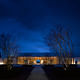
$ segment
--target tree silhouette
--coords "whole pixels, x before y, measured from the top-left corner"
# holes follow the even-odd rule
[[[18,53],[18,48],[19,48],[16,43],[12,36],[9,34],[4,34],[4,33],[0,35],[0,48],[2,52],[1,53],[1,54],[3,61],[6,57],[7,61],[6,64],[8,64],[8,67],[11,68],[10,65],[12,62],[11,56],[16,57]]]
[[[50,50],[54,52],[55,51],[60,60],[58,60],[62,63],[60,64],[65,64],[66,67],[71,63],[72,51],[73,46],[71,38],[72,33],[63,27],[64,26],[59,25],[55,27],[57,28],[55,29],[51,29],[49,33],[48,32],[48,36],[47,34],[45,38],[45,43],[47,44],[50,49]]]

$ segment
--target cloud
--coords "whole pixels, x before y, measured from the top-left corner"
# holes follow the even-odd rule
[[[32,45],[32,47],[43,46],[44,44],[42,46],[42,40],[43,42],[42,38],[47,34],[50,29],[51,28],[55,26],[57,24],[69,25],[72,26],[71,28],[73,32],[73,41],[77,43],[80,41],[79,37],[75,35],[79,35],[80,33],[80,26],[79,28],[80,24],[80,9],[79,11],[80,7],[80,1],[78,0],[74,1],[66,0],[0,0],[0,33],[2,32],[6,32],[15,33],[15,35],[19,37],[18,38],[20,41],[22,45],[24,41],[25,42],[24,47],[27,45],[28,50],[29,48],[28,49],[29,44],[27,43],[31,43]],[[40,50],[42,50],[41,48]],[[26,51],[26,48],[25,49]],[[36,51],[36,48],[35,49]]]
[[[77,20],[80,16],[79,14],[80,12],[79,7],[80,9],[80,7],[78,3],[79,3],[78,1],[74,2],[73,0],[73,3],[68,0],[64,0],[66,1],[62,0],[61,1],[59,0],[45,0],[47,1],[43,0],[0,0],[0,16],[1,20],[3,18],[15,18],[17,22],[19,22],[23,24],[24,25],[23,27],[33,30],[40,30],[45,29],[47,24],[53,24],[51,25],[60,23],[63,24],[61,23],[66,24],[62,22],[65,22],[63,21],[68,22],[65,20],[70,19],[75,19],[77,16]],[[43,26],[44,24],[44,28]]]
[[[25,1],[27,0],[10,0],[12,1],[6,0],[1,1],[3,0],[0,1],[1,2],[0,7],[0,13],[1,11],[0,16],[3,18],[8,17],[12,18],[16,18],[16,20],[21,22],[22,24],[27,25],[25,26],[31,29],[36,29],[38,25],[39,25],[43,22],[41,22],[44,16],[47,14],[45,10],[44,5],[41,5],[41,4],[40,0],[39,2],[36,0],[38,3],[39,4],[36,3],[35,5],[35,1],[29,0]]]

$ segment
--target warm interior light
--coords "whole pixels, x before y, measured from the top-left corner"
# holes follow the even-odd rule
[[[43,60],[41,60],[41,64],[43,64]]]
[[[2,62],[0,62],[0,65],[5,64]]]

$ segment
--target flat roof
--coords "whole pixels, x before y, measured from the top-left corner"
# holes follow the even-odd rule
[[[17,56],[24,56],[28,57],[29,56],[36,57],[40,57],[47,56],[45,57],[54,56],[58,56],[51,53],[21,53]]]

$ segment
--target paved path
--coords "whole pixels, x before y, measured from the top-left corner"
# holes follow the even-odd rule
[[[32,71],[30,75],[27,80],[48,80],[48,79],[44,71],[40,66],[36,66]]]

